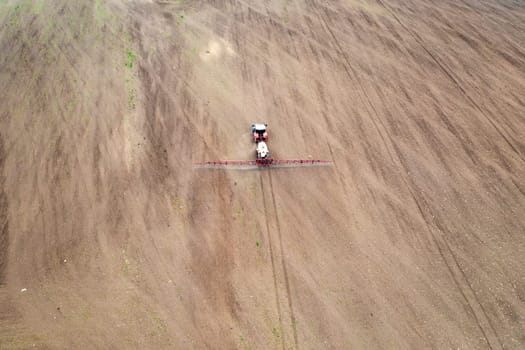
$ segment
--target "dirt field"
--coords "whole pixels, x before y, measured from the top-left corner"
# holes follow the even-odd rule
[[[211,0],[207,1],[5,0],[0,3],[0,349],[525,349],[525,3],[515,0]],[[244,171],[194,170],[191,163],[219,159],[252,159],[254,147],[248,130],[252,122],[268,122],[271,151],[276,158],[315,158],[333,160],[333,167]]]

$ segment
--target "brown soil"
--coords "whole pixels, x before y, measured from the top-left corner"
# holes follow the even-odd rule
[[[211,1],[11,0],[0,2],[0,349],[132,349],[220,349],[525,349],[525,4],[510,0],[332,0],[215,0]],[[270,147],[275,158],[316,158],[333,160],[333,167],[245,171],[193,170],[192,162],[222,159],[250,159],[254,155],[248,127],[254,122],[269,123]]]

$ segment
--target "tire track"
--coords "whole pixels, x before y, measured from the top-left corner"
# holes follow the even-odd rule
[[[266,202],[266,198],[263,185],[262,172],[259,173],[260,184],[265,214],[265,219],[267,235],[268,244],[269,248],[272,271],[273,282],[274,284],[275,297],[277,308],[279,324],[281,335],[281,343],[282,349],[285,349],[284,335],[283,328],[282,317],[282,313],[280,305],[280,298],[278,289],[276,272],[275,263],[272,240],[271,238],[268,217],[268,211]]]
[[[0,286],[4,285],[6,274],[8,258],[8,247],[9,243],[8,230],[8,210],[7,195],[4,190],[4,182],[3,171],[6,154],[4,151],[4,144],[3,139],[0,133]]]
[[[346,208],[346,212],[351,213],[352,211],[348,205],[349,201],[350,203],[350,198],[348,192],[349,192],[348,187],[342,175],[342,173],[338,165],[331,146],[328,140],[327,139],[327,144],[331,158],[332,161],[334,165],[335,173],[337,174],[338,178],[340,184],[343,189],[343,193],[345,200],[343,204]]]
[[[497,348],[503,350],[503,346],[492,323],[479,299],[476,294],[464,271],[458,262],[457,258],[453,252],[448,241],[444,235],[439,235],[444,244],[447,252],[449,253],[452,261],[448,262],[439,246],[437,238],[427,223],[431,222],[437,227],[440,232],[446,231],[433,219],[427,219],[423,212],[419,202],[422,200],[427,211],[431,211],[424,198],[416,197],[411,188],[412,187],[408,187],[421,214],[424,219],[441,256],[445,262],[457,286],[472,312],[485,339],[491,349]],[[461,92],[468,101],[481,113],[519,157],[523,160],[523,156],[521,154],[491,119],[472,98],[455,78],[452,74],[428,48],[424,45],[422,40],[419,35],[413,32],[406,26],[401,21],[393,11],[383,3],[383,0],[377,0],[377,1],[400,25],[424,50]],[[404,169],[409,169],[401,160],[400,151],[396,148],[396,154]],[[460,280],[457,279],[453,271],[454,265],[460,273]],[[487,324],[493,334],[488,334],[487,327],[482,325],[482,323]],[[461,281],[466,285],[467,291],[463,290]],[[408,184],[406,177],[402,176],[404,182]],[[411,180],[411,185],[417,187]]]
[[[327,144],[331,158],[332,161],[334,165],[335,170],[338,176],[340,182],[344,189],[345,196],[346,198],[347,192],[346,185],[344,181],[338,166],[331,146],[329,142],[327,140]]]
[[[339,53],[343,59],[343,67],[348,77],[353,81],[357,81],[360,90],[365,97],[363,98],[359,93],[359,98],[364,105],[367,105],[373,110],[374,114],[381,124],[383,122],[378,118],[379,114],[374,106],[371,102],[371,100],[368,94],[361,81],[358,77],[357,73],[352,66],[339,41],[336,37],[334,33],[331,29],[327,22],[321,14],[315,2],[311,0],[307,2],[315,11],[319,19],[330,35]],[[392,162],[395,163],[394,157],[393,157],[383,134],[381,133],[376,121],[375,118],[371,118],[372,122],[386,149]]]
[[[454,76],[450,70],[441,61],[423,42],[423,41],[419,35],[408,28],[398,17],[392,9],[384,4],[382,0],[376,0],[399,24],[416,42],[429,56],[436,64],[448,79],[453,83],[466,99],[489,123],[504,140],[511,149],[519,156],[522,161],[525,161],[524,157],[518,149],[513,144],[508,137],[494,122],[473,98],[468,93],[458,80]]]
[[[490,341],[489,338],[495,338],[499,346],[498,349],[504,349],[491,322],[484,308],[471,285],[466,275],[461,267],[446,238],[443,233],[445,230],[434,218],[430,219],[429,217],[433,217],[430,209],[424,198],[415,195],[404,176],[402,178],[406,185],[420,214],[424,221],[427,229],[439,253],[454,281],[459,291],[466,302],[476,321],[478,327],[482,333],[490,349],[495,349],[493,345],[494,341]],[[437,237],[429,223],[432,223],[440,233],[439,238]],[[485,322],[493,333],[489,335],[486,328]],[[426,215],[421,202],[424,204],[424,209],[430,214]],[[415,186],[412,180],[410,185]],[[403,163],[403,168],[408,169]]]
[[[420,202],[422,199],[416,196],[412,190],[412,186],[417,187],[412,181],[410,181],[403,174],[400,177],[413,199],[426,225],[427,231],[431,236],[436,247],[455,284],[463,298],[472,312],[478,327],[483,335],[490,349],[494,349],[494,342],[498,345],[497,349],[503,349],[502,345],[482,305],[476,295],[472,287],[444,235],[440,237],[444,244],[446,251],[451,258],[447,259],[443,249],[439,246],[439,241],[429,224],[430,221],[439,228],[434,220],[428,220],[424,212]],[[379,117],[379,114],[373,105],[369,96],[361,81],[352,66],[339,41],[320,12],[314,1],[309,1],[310,4],[315,11],[318,17],[332,37],[335,45],[346,63],[344,67],[349,79],[357,81],[360,89],[365,98],[359,94],[361,101],[372,109],[375,118],[371,118],[375,128],[382,140],[393,163],[406,170],[408,169],[403,162],[400,152],[396,147],[387,129]],[[387,143],[380,128],[374,119],[378,119],[389,142]],[[492,333],[489,335],[482,323],[487,323]],[[389,144],[394,145],[394,152],[397,158],[394,159]],[[426,211],[431,211],[425,200],[423,199]],[[457,279],[454,267],[459,271],[460,279]],[[382,3],[381,0],[378,0],[384,8],[388,10]],[[495,342],[488,339],[496,338]],[[509,141],[502,135],[507,142]],[[466,285],[466,288],[461,285]],[[349,73],[352,71],[353,75]]]
[[[284,253],[282,238],[282,234],[280,224],[279,217],[276,205],[272,179],[271,172],[268,172],[273,207],[275,215],[279,240],[281,255],[281,262],[284,274],[285,283],[288,305],[290,312],[291,320],[293,335],[294,339],[295,349],[298,349],[298,339],[296,327],[296,320],[291,296],[289,279],[285,260]]]

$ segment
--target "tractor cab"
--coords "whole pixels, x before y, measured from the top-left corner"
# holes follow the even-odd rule
[[[272,160],[267,144],[263,141],[261,141],[257,143],[256,154],[256,164],[260,166],[268,166],[272,164],[273,162],[273,158]]]
[[[256,124],[252,124],[251,130],[252,132],[253,138],[255,143],[258,143],[262,141],[266,142],[268,140],[267,125],[267,124],[258,123]]]
[[[269,159],[270,157],[270,153],[267,144],[263,141],[259,141],[256,148],[256,156],[258,160],[263,159]]]

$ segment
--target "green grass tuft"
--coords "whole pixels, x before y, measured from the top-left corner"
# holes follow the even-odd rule
[[[128,51],[127,54],[127,63],[125,64],[127,68],[133,69],[134,64],[136,57],[135,55],[132,51]]]

